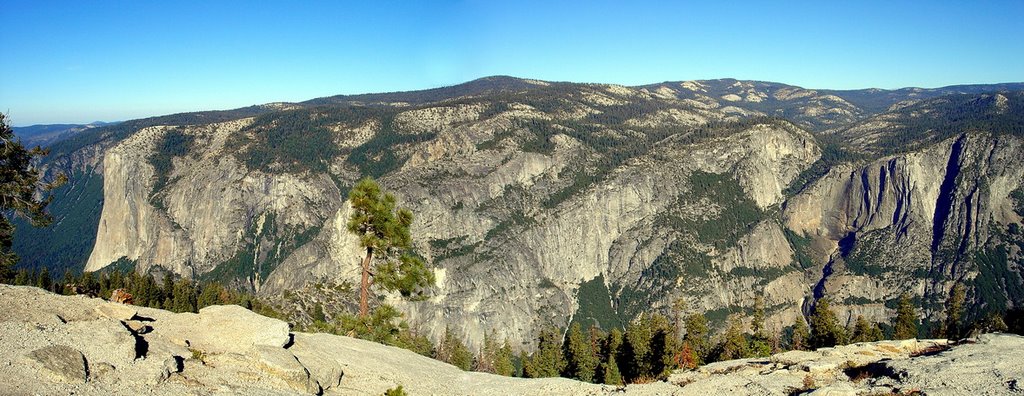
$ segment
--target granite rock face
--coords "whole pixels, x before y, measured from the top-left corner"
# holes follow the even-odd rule
[[[333,395],[379,394],[401,385],[409,394],[475,395],[480,394],[526,395],[692,395],[841,394],[850,395],[887,394],[919,390],[927,394],[1017,394],[1024,369],[1019,352],[1024,348],[1024,337],[1005,334],[988,334],[957,344],[942,340],[905,340],[855,344],[811,351],[786,352],[765,358],[732,360],[674,372],[667,381],[617,387],[585,383],[564,378],[522,379],[465,371],[406,350],[342,336],[323,334],[292,333],[293,342],[288,347],[256,345],[243,352],[206,350],[181,346],[177,342],[200,333],[211,339],[223,328],[237,328],[236,337],[259,339],[262,328],[244,325],[255,318],[226,314],[220,321],[224,327],[202,327],[186,330],[179,323],[196,319],[194,314],[180,314],[140,307],[138,315],[147,319],[155,331],[138,336],[146,347],[137,358],[124,361],[94,351],[118,350],[116,328],[100,328],[90,331],[77,324],[101,319],[94,308],[106,303],[99,299],[55,295],[36,288],[0,285],[0,306],[7,315],[0,320],[0,380],[5,394],[67,394],[88,395],[131,394],[178,395],[249,394],[272,395],[316,394]],[[67,323],[38,323],[39,313],[69,318]],[[78,348],[82,345],[92,345],[94,352]]]
[[[997,128],[972,128],[947,136],[928,131],[893,134],[944,110],[943,90],[843,93],[766,83],[729,80],[697,81],[636,87],[515,81],[509,85],[455,97],[382,101],[325,100],[336,107],[275,106],[264,115],[214,123],[145,127],[116,142],[82,147],[78,156],[102,163],[104,204],[87,270],[96,270],[125,259],[139,270],[218,280],[255,291],[306,322],[317,303],[336,313],[351,308],[352,295],[331,292],[358,284],[360,248],[345,226],[350,210],[344,198],[348,188],[363,175],[373,175],[415,214],[414,245],[434,269],[438,283],[424,302],[407,303],[386,295],[424,333],[438,340],[449,325],[475,347],[490,330],[518,345],[528,346],[542,324],[566,325],[578,314],[595,321],[629,321],[642,309],[668,312],[674,300],[687,301],[687,311],[704,311],[718,327],[728,313],[750,308],[756,296],[764,296],[771,329],[781,329],[827,295],[846,323],[861,315],[879,322],[892,317],[891,301],[904,291],[927,302],[922,314],[933,316],[956,280],[976,287],[975,302],[1007,307],[1020,300],[1012,284],[996,285],[987,279],[1007,278],[1022,286],[1020,236],[1007,228],[1022,223],[1012,195],[1024,186],[1024,139]],[[1005,118],[1020,108],[1021,94],[980,95],[971,111]],[[194,142],[160,176],[151,162],[168,134],[182,134]],[[265,163],[263,158],[288,150],[252,151],[279,136],[312,136],[317,131],[318,140],[294,142],[319,147]],[[834,139],[856,155],[838,160],[824,157]],[[613,317],[591,318],[594,305],[607,305]],[[1005,265],[988,263],[1005,253]],[[895,106],[912,96],[920,103]]]

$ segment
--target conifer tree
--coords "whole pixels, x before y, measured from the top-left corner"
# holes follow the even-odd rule
[[[610,385],[623,385],[623,381],[616,359],[615,354],[609,354],[606,362],[602,363],[602,370],[603,374],[602,383]]]
[[[807,350],[810,346],[810,338],[809,329],[802,315],[798,315],[794,320],[793,328],[790,343],[790,350]]]
[[[840,325],[835,313],[830,309],[830,304],[828,299],[823,298],[816,303],[810,319],[810,328],[811,334],[810,345],[815,348],[825,347],[829,347],[845,343],[845,331],[844,327]]]
[[[942,328],[941,336],[953,339],[959,339],[962,335],[962,330],[961,323],[964,305],[966,300],[966,290],[963,284],[958,282],[951,288],[949,297],[946,302],[946,316]]]
[[[764,300],[759,294],[755,299],[753,317],[752,315],[751,328],[752,333],[748,354],[752,357],[765,357],[771,355],[770,337],[765,326],[765,313]]]
[[[371,178],[367,177],[359,181],[349,193],[349,199],[353,211],[348,223],[348,230],[359,237],[361,246],[366,250],[361,264],[362,274],[360,289],[359,315],[365,318],[368,314],[369,289],[373,283],[389,291],[397,291],[407,297],[421,297],[424,289],[434,285],[434,274],[425,265],[422,259],[414,255],[410,251],[412,241],[409,229],[413,220],[412,212],[404,208],[396,209],[396,199],[392,194],[383,192],[380,186]],[[375,267],[371,265],[376,256],[378,263]]]
[[[435,352],[435,359],[448,363],[467,371],[472,367],[473,359],[473,355],[461,340],[450,328],[446,326],[445,333]]]
[[[739,315],[731,315],[728,321],[728,326],[720,344],[718,360],[730,360],[748,357],[748,344],[743,332],[742,324]]]
[[[702,313],[695,313],[688,316],[685,321],[686,332],[683,341],[689,344],[697,358],[697,366],[701,365],[707,362],[708,355],[711,349],[710,340],[710,332],[707,319]]]
[[[26,149],[14,134],[13,130],[7,123],[7,115],[0,113],[0,213],[0,276],[0,282],[9,282],[14,264],[18,261],[18,257],[12,250],[14,227],[9,218],[11,216],[18,216],[28,219],[33,226],[39,227],[48,226],[52,221],[52,217],[45,211],[53,197],[49,192],[66,182],[67,178],[62,174],[57,175],[52,182],[43,182],[43,174],[34,165],[49,152],[41,148]]]
[[[498,346],[496,338],[496,332],[493,328],[490,333],[484,333],[484,340],[476,360],[474,367],[474,371],[491,373],[495,373],[495,361],[500,347]]]
[[[852,333],[850,341],[854,343],[868,342],[875,341],[871,339],[872,328],[874,328],[862,315],[858,315]]]
[[[564,348],[564,353],[567,363],[563,373],[565,377],[587,382],[592,382],[594,378],[594,372],[598,364],[597,358],[592,348],[588,337],[583,334],[579,322],[571,324]]]
[[[918,336],[917,314],[912,304],[910,297],[908,293],[902,293],[897,308],[897,313],[893,325],[893,338],[899,340],[915,338]]]
[[[531,378],[556,377],[564,370],[566,363],[562,350],[561,335],[557,328],[551,327],[546,329],[542,330],[538,338],[538,348],[529,359],[529,364],[524,364],[524,376]]]
[[[506,339],[503,345],[498,350],[494,360],[494,373],[503,376],[513,376],[515,371],[514,365],[512,361],[513,354],[511,346],[507,339]]]

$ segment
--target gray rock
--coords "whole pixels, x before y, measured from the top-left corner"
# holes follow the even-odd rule
[[[137,313],[137,309],[133,306],[117,303],[109,302],[96,306],[93,310],[102,317],[123,321],[127,321],[133,319]]]
[[[81,352],[65,345],[52,345],[33,351],[27,355],[30,359],[41,365],[42,369],[55,379],[62,382],[77,383],[86,383],[88,379],[87,375],[85,358]]]
[[[822,354],[815,352],[795,350],[793,351],[789,351],[773,355],[770,360],[777,363],[787,366],[794,365],[803,362],[820,358]]]
[[[343,366],[326,354],[312,343],[308,342],[297,342],[288,349],[310,373],[310,376],[316,380],[321,386],[325,390],[340,386],[344,375],[344,371]]]
[[[163,360],[154,378],[154,382],[157,383],[161,382],[169,378],[173,374],[181,372],[183,367],[182,360],[180,357],[172,356]]]
[[[261,346],[253,346],[248,355],[253,358],[260,369],[282,380],[295,390],[311,394],[321,394],[322,388],[315,379],[311,378],[310,373],[291,352],[281,347]]]
[[[90,380],[95,381],[101,379],[114,372],[117,369],[112,364],[104,362],[100,362],[98,363],[90,364],[88,368],[89,368],[89,373],[88,373]]]
[[[244,353],[254,346],[266,346],[282,348],[290,341],[289,326],[283,321],[262,316],[236,305],[209,306],[199,311],[198,322],[187,337],[191,347],[211,353],[220,353],[225,352]]]
[[[125,326],[135,334],[145,334],[152,330],[150,326],[140,321],[136,320],[129,320],[124,322]]]

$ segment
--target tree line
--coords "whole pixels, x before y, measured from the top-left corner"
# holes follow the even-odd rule
[[[68,269],[60,279],[52,277],[48,269],[44,267],[38,271],[23,268],[0,277],[0,282],[21,286],[33,286],[56,293],[66,295],[87,295],[106,299],[110,299],[114,290],[120,289],[130,294],[134,305],[167,310],[174,312],[197,312],[202,308],[213,305],[238,305],[263,315],[279,318],[284,316],[251,294],[226,287],[217,282],[200,282],[180,277],[176,279],[170,274],[166,274],[159,280],[151,273],[141,275],[133,270],[112,269],[76,274]]]

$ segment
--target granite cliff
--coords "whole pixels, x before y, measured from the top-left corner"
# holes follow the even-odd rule
[[[728,314],[750,308],[756,295],[765,296],[772,328],[782,328],[822,296],[832,299],[846,321],[860,314],[882,322],[892,315],[893,301],[903,291],[916,296],[931,316],[955,281],[970,284],[977,312],[1019,306],[1024,299],[1021,262],[1024,168],[1024,98],[1019,85],[890,91],[821,91],[770,83],[729,80],[692,81],[636,87],[489,78],[454,87],[420,92],[324,98],[304,103],[268,105],[236,111],[143,120],[74,137],[55,149],[49,167],[102,179],[101,211],[84,269],[92,272],[115,263],[146,271],[225,281],[257,292],[302,317],[318,303],[339,310],[352,303],[317,291],[356,285],[358,245],[345,230],[347,189],[361,176],[375,176],[418,216],[413,231],[416,248],[433,267],[439,282],[427,301],[412,303],[386,298],[405,312],[410,322],[437,338],[450,325],[474,343],[492,329],[526,347],[540,326],[580,321],[615,325],[649,309],[668,311],[677,299],[720,324]]]

